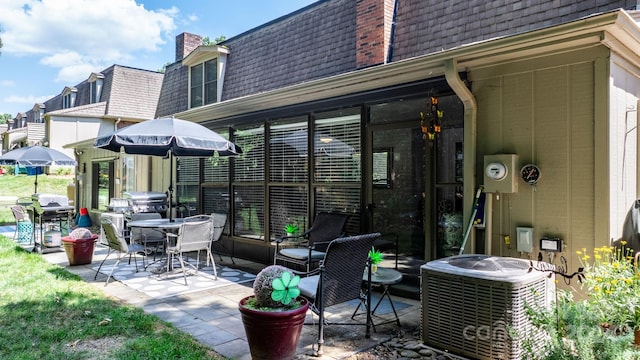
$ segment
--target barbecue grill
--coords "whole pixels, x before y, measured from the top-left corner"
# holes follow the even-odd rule
[[[49,194],[41,194],[37,193],[32,195],[32,205],[33,209],[34,223],[39,225],[40,234],[39,238],[35,236],[36,227],[34,225],[34,251],[42,253],[45,247],[60,248],[60,243],[56,241],[50,242],[42,242],[45,235],[43,231],[43,224],[56,224],[58,231],[62,231],[64,224],[67,230],[73,218],[74,207],[69,205],[69,200],[66,196]]]
[[[132,214],[146,214],[159,213],[164,218],[168,207],[166,194],[158,192],[124,192],[122,198],[111,198],[106,212],[101,214],[100,218],[101,224],[104,220],[108,220],[115,224],[119,231],[123,231],[129,226],[126,224],[132,220]],[[100,243],[107,244],[106,237],[101,229]]]
[[[123,198],[128,200],[132,213],[150,213],[155,212],[162,213],[166,213],[168,206],[166,193],[147,191],[149,192],[126,192],[123,194]]]

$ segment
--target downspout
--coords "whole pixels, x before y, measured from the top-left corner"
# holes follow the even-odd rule
[[[448,84],[463,103],[464,109],[464,134],[463,138],[464,150],[464,160],[463,177],[464,181],[463,194],[465,201],[463,212],[463,219],[469,219],[473,211],[473,205],[476,189],[476,180],[477,124],[477,104],[474,96],[459,75],[457,67],[457,61],[454,59],[449,59],[444,62],[445,68],[445,77]],[[475,253],[475,234],[471,232],[470,239],[464,250],[465,253]],[[487,214],[486,229],[486,234],[490,234],[490,227],[489,214]],[[485,245],[485,254],[490,247],[489,239]],[[466,226],[473,226],[469,222]],[[490,235],[485,238],[490,239]]]
[[[393,55],[396,24],[396,18],[398,6],[398,0],[394,0],[394,7],[393,11],[391,28],[390,35],[388,50],[387,54],[387,58],[385,63],[391,63]]]

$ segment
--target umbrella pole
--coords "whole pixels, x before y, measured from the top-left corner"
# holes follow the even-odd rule
[[[37,193],[38,177],[38,172],[36,167],[35,175],[35,179],[34,186],[35,184],[34,194]]]
[[[170,181],[168,190],[169,192],[169,208],[168,206],[169,212],[169,222],[173,222],[172,213],[173,192],[173,153],[170,149],[169,151],[170,171]]]

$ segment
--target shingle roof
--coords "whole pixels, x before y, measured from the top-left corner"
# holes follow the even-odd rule
[[[113,117],[148,119],[154,118],[162,84],[164,74],[154,71],[137,69],[118,65],[115,65],[110,68],[111,74],[104,72],[105,78],[102,101],[108,102],[107,115]]]
[[[71,108],[57,110],[52,112],[48,112],[48,115],[59,115],[74,116],[97,117],[102,117],[106,115],[107,102],[98,102],[100,103],[89,104],[80,106],[76,106]]]

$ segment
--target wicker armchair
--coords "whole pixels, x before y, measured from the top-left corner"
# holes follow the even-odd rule
[[[274,264],[281,260],[284,263],[291,263],[304,266],[307,272],[310,271],[312,263],[317,263],[324,258],[325,254],[324,252],[327,247],[329,242],[344,235],[344,229],[349,215],[338,213],[320,212],[316,217],[311,228],[299,235],[285,236],[276,240],[276,246],[274,256]]]
[[[370,310],[371,306],[371,281],[367,282],[369,288],[364,296],[361,290],[363,275],[368,261],[368,253],[376,239],[380,237],[380,233],[372,233],[335,239],[329,243],[324,259],[320,263],[319,268],[313,271],[316,275],[307,276],[300,280],[299,286],[302,296],[306,297],[311,303],[310,309],[319,316],[318,325],[318,335],[316,355],[321,355],[324,341],[324,326],[333,324],[352,325],[366,325],[365,337],[370,338],[372,323]],[[327,307],[345,302],[354,299],[366,301],[367,314],[365,323],[357,323],[349,322],[345,323],[327,322],[325,318],[324,311]],[[370,266],[367,279],[371,279]]]

